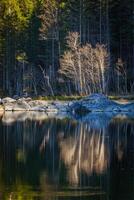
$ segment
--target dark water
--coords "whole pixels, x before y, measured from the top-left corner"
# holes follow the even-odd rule
[[[7,113],[1,118],[0,125],[0,200],[74,200],[130,200],[134,199],[134,118],[123,115],[117,116],[108,116],[100,114],[96,115],[91,115],[83,119],[69,119],[68,117],[62,118],[47,117],[43,114],[31,113],[33,114],[19,113],[15,114]]]

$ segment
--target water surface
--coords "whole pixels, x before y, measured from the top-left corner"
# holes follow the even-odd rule
[[[132,116],[121,115],[91,114],[86,117],[73,119],[67,116],[47,116],[43,113],[8,113],[1,117],[0,124],[0,200],[85,200],[130,200],[134,199],[134,117]]]

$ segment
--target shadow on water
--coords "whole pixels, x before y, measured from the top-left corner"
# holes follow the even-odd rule
[[[105,200],[131,200],[134,196],[134,117],[127,114],[122,115],[108,114],[90,114],[86,117],[73,119],[71,117],[59,116],[48,116],[43,113],[12,113],[8,112],[3,116],[1,117],[0,126],[0,200],[18,200],[22,199],[29,200],[73,200],[80,199],[85,200],[89,199],[96,200],[100,199]]]

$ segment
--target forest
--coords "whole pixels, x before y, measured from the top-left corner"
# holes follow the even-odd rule
[[[65,95],[69,96],[74,95],[80,96],[95,93],[99,93],[119,95],[134,94],[134,4],[133,0],[22,0],[0,0],[0,92],[2,95],[19,96],[27,95],[32,96],[56,96]]]

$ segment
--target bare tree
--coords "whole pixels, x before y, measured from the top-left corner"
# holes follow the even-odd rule
[[[54,96],[54,92],[50,82],[50,78],[47,74],[46,76],[45,69],[42,68],[40,64],[39,67],[41,71],[43,76],[42,87],[43,90],[46,90],[47,86],[48,87],[51,95]]]
[[[108,58],[109,56],[106,48],[105,45],[101,44],[97,44],[95,48],[94,49],[95,58],[94,59],[94,64],[96,68],[97,69],[99,70],[98,75],[99,73],[100,84],[101,88],[101,92],[105,93],[106,91],[106,78],[105,80],[106,76],[106,70],[108,66],[108,60],[109,60]]]
[[[81,56],[79,39],[79,34],[76,32],[72,32],[74,33],[69,33],[68,37],[67,38],[67,45],[70,50],[65,52],[63,56],[60,61],[61,65],[60,73],[72,80],[75,80],[73,81],[75,85],[75,90],[82,94],[83,87],[82,76],[82,69]]]
[[[125,64],[122,60],[123,59],[119,58],[118,59],[116,63],[116,67],[115,70],[117,78],[117,91],[119,95],[121,92],[122,92],[126,94],[127,92],[127,73],[126,69]],[[122,87],[123,86],[125,87]]]
[[[106,89],[106,77],[105,79],[106,74],[106,70],[108,66],[108,61],[107,63],[108,57],[108,53],[106,48],[105,45],[98,44],[94,47],[93,48],[91,44],[87,44],[82,46],[81,45],[79,41],[79,34],[77,32],[69,33],[69,34],[67,38],[67,45],[68,49],[60,60],[60,69],[59,71],[62,75],[71,80],[75,87],[75,91],[77,92],[81,95],[86,95],[93,92],[101,92],[105,93]]]

